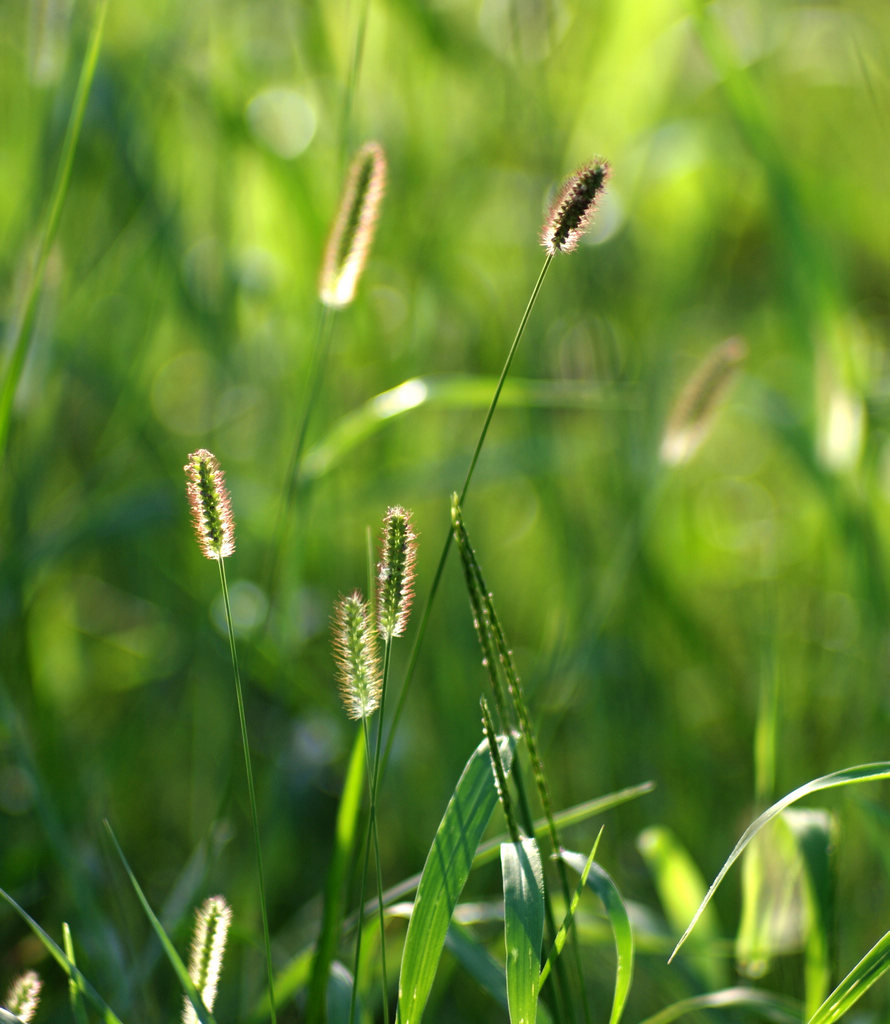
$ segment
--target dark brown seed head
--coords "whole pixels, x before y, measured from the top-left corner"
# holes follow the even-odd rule
[[[583,166],[564,183],[551,207],[541,233],[541,242],[551,255],[557,252],[569,252],[575,249],[581,237],[592,221],[599,198],[604,190],[610,171],[609,163],[598,157],[591,162]]]

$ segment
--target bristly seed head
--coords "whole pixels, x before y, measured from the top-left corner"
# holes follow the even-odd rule
[[[214,896],[207,898],[197,911],[190,954],[189,976],[207,1010],[212,1011],[214,1005],[228,931],[233,912],[223,896]],[[182,1020],[183,1024],[198,1024],[198,1017],[190,999],[185,996]]]
[[[184,468],[187,479],[187,492],[192,519],[199,545],[206,558],[215,559],[228,557],[235,551],[234,526],[230,496],[225,484],[224,475],[215,456],[203,448],[190,455]]]
[[[4,1008],[23,1024],[29,1024],[33,1017],[38,1005],[42,986],[41,979],[35,971],[29,970],[18,977],[11,985],[5,1000]]]
[[[660,447],[660,458],[669,465],[677,465],[690,460],[707,436],[729,387],[747,355],[747,346],[740,337],[731,337],[711,349],[684,385],[670,413]]]
[[[319,298],[325,305],[337,309],[345,307],[352,301],[372,243],[386,182],[386,162],[384,152],[379,143],[371,141],[365,144],[359,151],[351,164],[337,217],[327,242],[319,285]]]
[[[541,233],[541,242],[551,255],[560,252],[570,252],[576,248],[580,239],[592,221],[599,198],[603,191],[610,172],[609,164],[597,156],[593,161],[581,167],[564,183],[550,209]]]
[[[398,506],[388,508],[384,518],[380,561],[377,568],[378,589],[377,594],[377,628],[385,640],[404,635],[414,594],[414,574],[417,544],[417,537],[412,525],[410,512]]]
[[[341,596],[336,603],[332,623],[332,647],[337,668],[341,699],[348,717],[355,720],[370,717],[380,704],[382,684],[377,646],[377,636],[368,606],[358,591],[348,596]]]

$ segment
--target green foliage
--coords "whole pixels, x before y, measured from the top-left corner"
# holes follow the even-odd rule
[[[634,942],[633,985],[614,968],[615,917],[583,891],[566,948],[537,994],[539,1019],[560,1019],[559,993],[600,1021],[622,1001],[622,1020],[668,1021],[698,1010],[715,1019],[886,1019],[890,1000],[885,968],[886,819],[864,821],[857,795],[885,785],[890,559],[886,183],[890,6],[857,0],[823,3],[681,0],[268,0],[146,5],[88,0],[0,3],[0,456],[0,951],[6,971],[36,965],[46,985],[35,1021],[170,1021],[183,996],[158,934],[184,950],[192,908],[209,892],[226,892],[237,921],[218,1002],[220,1020],[267,1018],[250,803],[238,754],[240,718],[250,738],[280,1019],[346,1017],[354,983],[364,1019],[382,1018],[381,961],[400,963],[414,887],[454,781],[479,736],[479,696],[487,688],[457,558],[443,555],[450,495],[458,490],[525,695],[536,751],[519,741],[512,773],[536,800],[533,760],[543,766],[560,840],[586,852],[605,823],[590,879],[612,878]],[[328,612],[365,560],[364,534],[393,503],[415,510],[418,607],[438,580],[415,654],[394,650],[377,805],[386,930],[365,928],[366,955],[356,979],[347,973],[359,920],[356,851],[366,773],[338,703],[328,639]],[[491,789],[492,822],[466,853],[463,893],[443,902],[429,950],[411,929],[408,961],[426,963],[427,1017],[444,1023],[504,1017],[503,897],[491,863],[506,835]],[[369,258],[349,308],[319,312],[319,272],[351,157],[371,138],[385,150],[389,177]],[[189,533],[181,469],[186,453],[208,447],[225,467],[239,533],[225,600]],[[560,181],[600,152],[613,168],[594,225],[573,254],[556,253],[541,272],[540,227]],[[738,337],[749,354],[675,463],[660,457],[670,411],[708,352]],[[816,794],[832,828],[774,843],[758,837],[767,819]],[[143,915],[100,824],[111,819],[161,933]],[[734,943],[763,957],[757,986],[735,984]],[[230,615],[244,680],[242,715],[231,707]],[[683,957],[664,963],[722,865]],[[544,856],[545,900],[561,921],[567,896]],[[794,941],[780,942],[786,880],[794,879]],[[554,830],[516,817],[542,844]],[[555,950],[546,922],[542,961]]]

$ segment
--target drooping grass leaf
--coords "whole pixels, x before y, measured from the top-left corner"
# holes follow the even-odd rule
[[[736,941],[736,955],[741,972],[754,980],[767,972],[772,956],[805,949],[805,1002],[808,1016],[814,1012],[828,994],[831,971],[828,936],[833,884],[830,852],[835,839],[832,815],[823,810],[791,808],[779,815],[754,838],[743,855],[742,917]]]
[[[476,748],[459,779],[436,834],[422,873],[410,919],[403,952],[399,985],[398,1019],[403,1024],[413,1024],[421,1019],[434,979],[447,933],[448,925],[467,878],[482,834],[497,802],[497,793],[486,739]],[[511,766],[515,741],[510,737],[501,737],[498,742],[506,770]]]
[[[185,992],[193,1006],[201,1024],[215,1024],[213,1015],[209,1013],[191,979],[186,967],[147,900],[116,838],[109,822],[105,820],[105,825],[112,842],[133,888],[170,964],[173,968]]]
[[[4,890],[0,887],[0,897],[12,908],[34,933],[47,951],[62,968],[70,979],[76,979],[77,984],[99,1013],[106,1024],[123,1024],[120,1020],[86,979],[74,963],[31,916]]]
[[[501,858],[505,912],[506,971],[509,1014],[512,1024],[534,1024],[536,1017],[540,969],[540,956],[544,923],[544,899],[543,870],[537,845],[534,839],[525,839],[517,843],[504,843],[501,847]]]
[[[822,1004],[809,1020],[808,1024],[832,1024],[843,1016],[890,968],[890,932],[887,932],[843,980]]]
[[[689,936],[706,909],[717,888],[732,866],[756,834],[770,821],[785,809],[804,797],[823,790],[868,782],[890,779],[890,762],[876,762],[839,770],[806,783],[785,796],[760,815],[745,831],[708,890],[703,900],[668,960],[672,960]]]
[[[801,1007],[799,1002],[769,992],[742,986],[737,986],[678,1001],[645,1020],[640,1024],[668,1024],[697,1010],[718,1009],[729,1007],[738,1007],[750,1009],[772,1024],[801,1024]]]
[[[702,900],[706,889],[706,882],[689,853],[668,828],[654,826],[644,830],[638,838],[637,846],[653,877],[668,926],[678,931],[683,927]],[[714,908],[710,908],[703,919],[696,943],[696,951],[705,950],[703,954],[692,957],[690,966],[698,973],[704,989],[722,989],[728,982],[725,965],[706,951],[720,938],[721,932]]]
[[[601,900],[613,933],[616,950],[616,973],[610,1024],[617,1024],[623,1012],[631,986],[634,962],[634,945],[632,929],[625,904],[614,882],[605,870],[595,863],[590,863],[586,884]],[[582,874],[589,864],[581,854],[563,850],[561,855],[564,861],[575,870]]]

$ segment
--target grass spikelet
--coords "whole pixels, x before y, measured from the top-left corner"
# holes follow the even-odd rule
[[[38,1004],[42,985],[41,979],[35,971],[31,970],[25,972],[15,979],[10,987],[5,1000],[5,1008],[24,1024],[28,1024],[32,1020]]]
[[[378,565],[377,628],[384,640],[403,635],[406,628],[414,593],[414,578],[417,544],[417,538],[412,524],[410,512],[398,506],[388,508],[384,518],[380,561]]]
[[[609,163],[599,157],[581,167],[564,183],[551,207],[541,232],[541,242],[551,255],[560,252],[570,252],[576,248],[580,239],[591,223],[596,209],[598,199],[603,191],[610,172]]]
[[[215,1000],[228,931],[232,915],[231,909],[223,896],[213,896],[206,899],[197,912],[190,954],[189,975],[207,1010],[212,1012]],[[182,1018],[183,1024],[198,1024],[198,1017],[190,1000],[186,996]]]
[[[375,630],[367,604],[358,591],[337,600],[333,618],[333,646],[341,697],[347,716],[351,719],[364,719],[372,715],[379,705],[382,687]]]
[[[687,381],[675,402],[667,421],[660,449],[660,459],[669,465],[676,465],[689,460],[705,439],[723,399],[741,363],[747,355],[747,348],[743,340],[733,336],[712,348]]]
[[[384,152],[379,143],[371,141],[366,143],[359,151],[351,164],[337,217],[327,242],[319,285],[319,296],[322,303],[334,309],[343,308],[352,302],[373,239],[380,206],[385,189],[386,163]]]
[[[218,559],[227,557],[235,551],[234,524],[229,493],[225,483],[224,475],[215,456],[204,448],[191,453],[184,468],[187,479],[187,492],[193,524],[201,551],[209,559]]]

